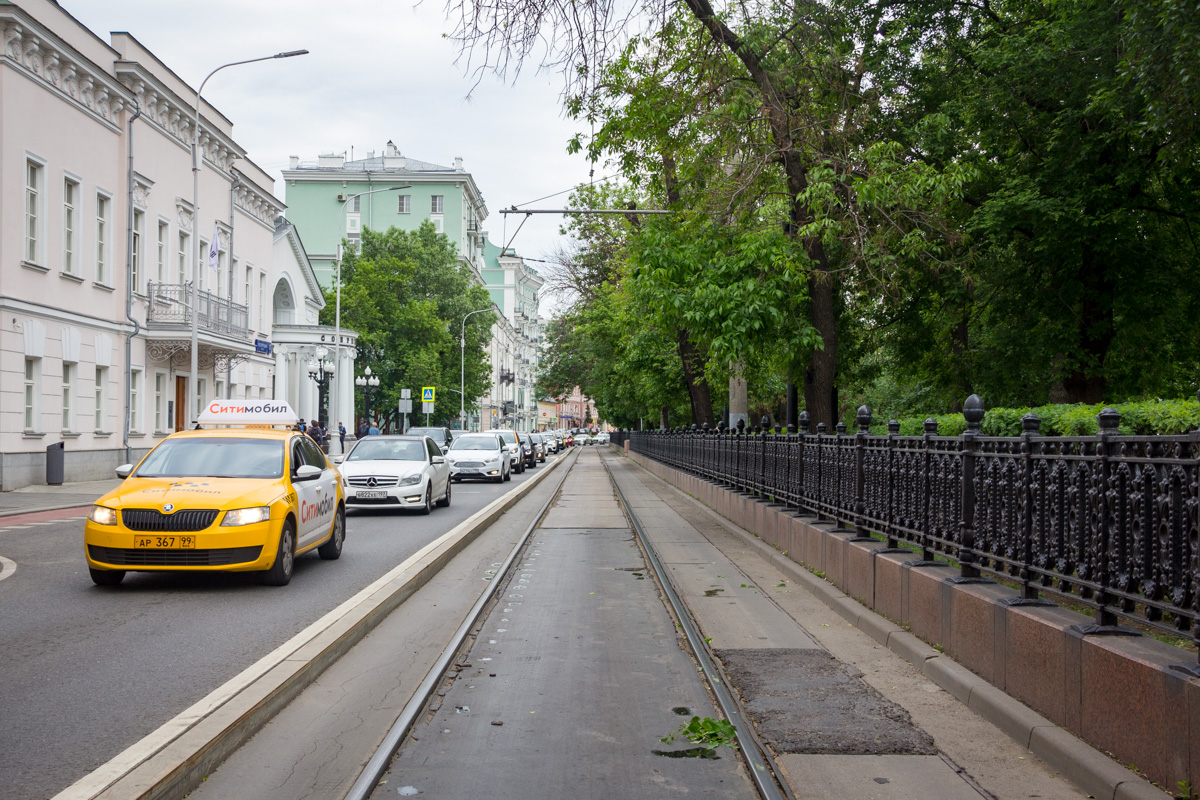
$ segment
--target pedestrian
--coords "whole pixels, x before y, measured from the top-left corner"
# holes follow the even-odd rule
[[[298,429],[303,433],[307,433],[307,426],[305,422],[301,419],[298,424]]]
[[[365,419],[360,422],[357,431],[357,438],[361,439],[368,435],[369,426],[367,421]]]
[[[318,421],[314,419],[310,421],[308,428],[308,435],[316,442],[319,447],[322,445],[323,432],[319,425]]]
[[[370,435],[380,435],[381,433],[379,428],[372,423],[369,427],[367,434]]]
[[[345,448],[345,440],[347,432],[345,426],[340,421],[338,424],[338,430],[341,450],[344,452]]]

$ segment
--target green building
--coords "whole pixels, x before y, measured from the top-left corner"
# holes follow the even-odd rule
[[[460,257],[480,284],[487,288],[496,310],[490,354],[493,378],[489,394],[476,399],[480,411],[462,423],[472,429],[507,428],[536,431],[538,413],[534,387],[543,324],[538,314],[538,294],[544,280],[510,248],[506,251],[488,241],[482,226],[489,214],[481,191],[459,157],[451,167],[406,157],[390,140],[379,156],[370,150],[362,160],[341,154],[319,155],[316,161],[302,161],[296,155],[283,173],[288,220],[302,232],[310,261],[322,286],[333,286],[340,242],[360,238],[363,227],[383,231],[393,227],[415,231],[427,218],[457,246]]]

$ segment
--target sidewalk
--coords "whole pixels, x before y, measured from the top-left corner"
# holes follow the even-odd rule
[[[115,478],[98,481],[64,483],[58,486],[42,485],[33,485],[12,491],[0,492],[0,517],[6,517],[25,513],[91,506],[97,498],[119,485],[122,480]]]

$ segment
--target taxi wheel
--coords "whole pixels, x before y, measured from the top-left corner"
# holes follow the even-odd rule
[[[444,497],[440,500],[438,502],[439,507],[449,507],[451,503],[451,482],[448,478]]]
[[[280,586],[289,584],[293,572],[295,557],[295,541],[294,524],[289,520],[284,523],[280,538],[278,552],[274,563],[271,568],[262,573],[262,581],[265,585]]]
[[[345,509],[339,508],[336,514],[330,538],[327,542],[319,546],[318,551],[319,556],[325,560],[335,560],[339,558],[342,551],[345,535]]]
[[[96,585],[103,586],[114,586],[120,584],[124,579],[126,572],[123,570],[101,570],[89,568],[90,577]]]
[[[433,507],[432,492],[432,480],[427,486],[427,488],[423,505],[418,512],[422,515],[427,515],[431,513]]]

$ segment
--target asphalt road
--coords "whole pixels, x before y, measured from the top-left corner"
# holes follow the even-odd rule
[[[82,517],[29,525],[14,517],[0,523],[0,555],[17,566],[0,584],[0,757],[0,794],[11,800],[46,798],[65,788],[212,691],[428,543],[534,474],[531,470],[505,484],[455,483],[452,505],[426,516],[386,511],[352,512],[348,519],[346,545],[339,561],[321,561],[314,552],[298,559],[291,584],[281,588],[261,586],[253,574],[172,574],[130,573],[119,587],[96,587],[89,578],[82,551]]]

